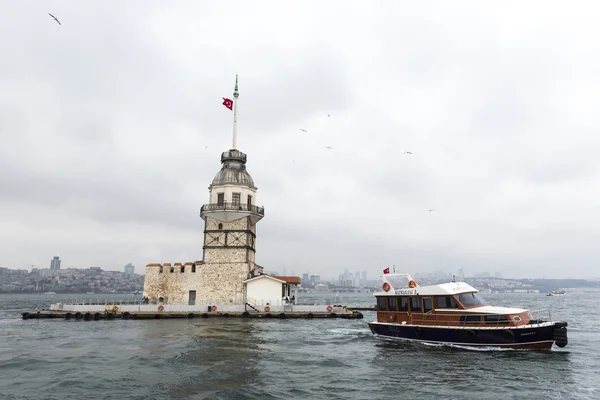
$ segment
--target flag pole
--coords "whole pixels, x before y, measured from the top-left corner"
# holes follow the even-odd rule
[[[232,150],[236,149],[237,127],[237,100],[239,96],[238,87],[238,76],[236,73],[236,80],[235,87],[233,95],[234,96],[233,103],[233,137]]]

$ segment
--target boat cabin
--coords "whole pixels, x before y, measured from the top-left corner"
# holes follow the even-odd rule
[[[495,307],[490,306],[475,288],[463,282],[452,282],[435,285],[421,286],[408,274],[387,274],[382,277],[382,291],[376,293],[377,321],[390,323],[447,326],[496,326],[500,325],[509,326],[523,325],[531,322],[531,314],[526,310],[517,308]]]

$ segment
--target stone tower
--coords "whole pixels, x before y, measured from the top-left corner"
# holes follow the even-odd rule
[[[264,208],[256,205],[256,187],[252,178],[246,169],[247,156],[236,148],[237,121],[238,83],[236,75],[233,105],[234,122],[233,127],[233,141],[232,148],[221,155],[221,168],[209,187],[209,202],[201,207],[200,216],[205,222],[203,252],[203,264],[201,268],[201,287],[199,291],[199,301],[217,302],[221,304],[240,302],[245,297],[243,281],[262,272],[262,268],[255,265],[256,224],[264,217]]]

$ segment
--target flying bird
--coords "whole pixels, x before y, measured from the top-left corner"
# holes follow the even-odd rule
[[[60,25],[62,25],[58,19],[53,15],[49,13],[50,16]]]
[[[429,212],[433,212],[435,210],[433,209],[429,209]]]
[[[326,115],[329,117],[330,117],[330,114]]]
[[[308,132],[306,130],[301,128],[300,130],[304,132]]]
[[[406,151],[403,153],[406,154],[412,155],[412,152]]]
[[[327,150],[328,149],[332,149],[332,147],[330,146],[325,146]]]

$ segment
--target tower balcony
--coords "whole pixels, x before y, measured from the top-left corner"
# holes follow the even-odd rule
[[[264,217],[264,207],[261,207],[247,204],[237,203],[215,203],[213,204],[206,204],[201,207],[200,214],[201,218],[205,220],[208,217],[224,222],[230,222],[245,217],[250,216],[254,224]]]

